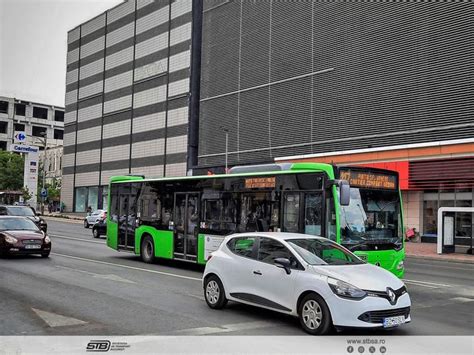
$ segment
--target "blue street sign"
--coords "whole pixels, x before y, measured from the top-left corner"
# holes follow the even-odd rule
[[[15,141],[15,142],[20,143],[25,142],[27,137],[25,133],[26,132],[20,131],[16,131],[14,135]]]
[[[40,192],[41,197],[46,198],[48,195],[48,191],[46,190],[48,189],[42,188],[41,193]]]

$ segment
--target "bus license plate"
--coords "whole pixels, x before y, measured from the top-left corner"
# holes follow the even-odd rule
[[[405,316],[395,316],[397,317],[392,317],[384,318],[383,323],[383,327],[386,328],[395,327],[397,326],[405,323]]]
[[[25,249],[41,249],[41,245],[25,245]]]

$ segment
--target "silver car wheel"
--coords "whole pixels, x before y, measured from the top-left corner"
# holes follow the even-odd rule
[[[207,284],[206,291],[206,297],[209,303],[212,304],[216,304],[219,299],[220,294],[220,290],[218,285],[216,281],[212,280]]]
[[[303,305],[302,312],[302,318],[305,324],[308,328],[312,330],[316,330],[320,325],[322,321],[322,311],[319,303],[314,300],[309,300]]]

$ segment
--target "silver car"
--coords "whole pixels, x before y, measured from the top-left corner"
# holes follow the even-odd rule
[[[86,216],[84,220],[84,228],[89,228],[89,226],[93,225],[98,222],[98,221],[106,218],[107,211],[102,209],[98,209],[100,210],[96,210]]]

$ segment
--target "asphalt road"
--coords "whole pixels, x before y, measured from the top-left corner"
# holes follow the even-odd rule
[[[303,335],[297,320],[289,316],[231,302],[223,311],[209,310],[203,298],[200,280],[203,268],[189,263],[173,262],[162,262],[150,265],[142,262],[131,254],[117,252],[106,247],[105,239],[93,240],[91,231],[83,228],[82,224],[49,220],[49,233],[53,241],[53,252],[48,260],[34,256],[0,259],[0,335],[164,335]],[[412,323],[390,331],[344,330],[340,335],[474,335],[474,264],[465,264],[409,259],[406,262],[407,271],[405,280],[412,299]]]

